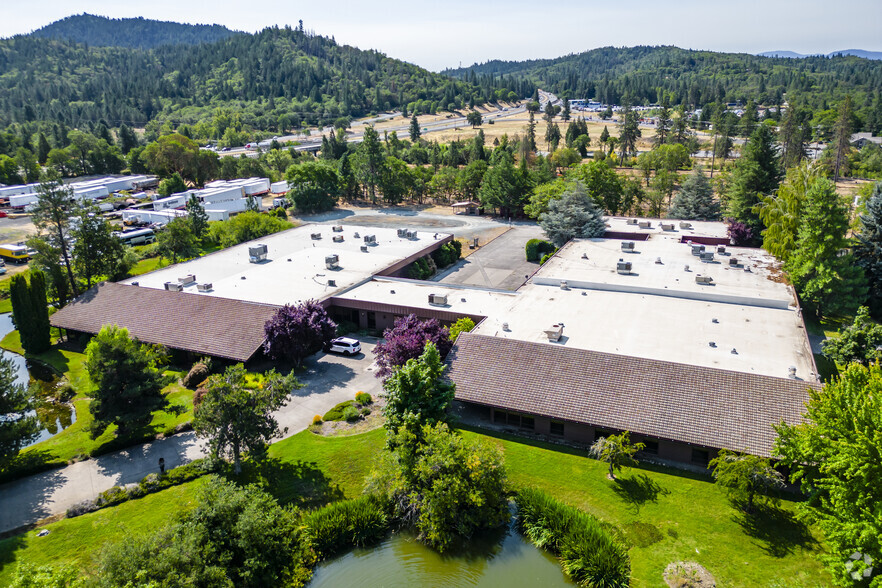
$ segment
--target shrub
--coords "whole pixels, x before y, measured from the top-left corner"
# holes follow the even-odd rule
[[[371,410],[369,407],[363,407],[360,412],[362,414],[361,415],[365,416],[370,415],[372,411]]]
[[[540,265],[544,265],[554,254],[556,252],[556,248],[555,251],[553,251],[544,255],[543,256],[540,261]]]
[[[326,421],[339,421],[344,419],[343,412],[347,407],[351,406],[354,402],[353,400],[349,400],[341,403],[337,405],[331,409],[324,415],[323,420]]]
[[[433,276],[438,269],[434,260],[431,256],[426,256],[416,260],[411,266],[409,270],[409,277],[412,279],[421,280],[425,280]]]
[[[66,518],[72,518],[98,510],[98,507],[95,500],[84,500],[77,503],[68,508],[65,514]]]
[[[206,380],[210,374],[210,370],[208,366],[201,362],[197,362],[192,367],[182,381],[182,384],[187,388],[193,389]]]
[[[449,338],[449,330],[436,319],[422,320],[412,314],[396,319],[392,328],[386,329],[383,334],[385,341],[377,345],[374,350],[378,365],[377,376],[385,379],[398,367],[402,366],[410,359],[415,359],[423,353],[427,342],[434,343],[443,358],[452,348],[452,343]]]
[[[557,501],[541,491],[533,489],[521,489],[514,498],[518,508],[518,529],[538,547],[546,549],[559,556],[562,568],[580,586],[624,587],[629,586],[630,562],[625,546],[614,537],[596,518],[585,512]]]
[[[538,239],[531,239],[526,243],[525,250],[527,261],[539,261],[543,255],[556,251],[556,247],[551,243],[547,241]]]
[[[379,540],[389,532],[392,519],[389,513],[389,505],[376,496],[368,494],[352,500],[337,501],[306,515],[304,522],[307,529],[307,533],[313,548],[320,557],[325,558],[352,547],[362,547]]]
[[[449,329],[449,338],[451,342],[455,342],[458,336],[462,332],[469,332],[474,329],[475,325],[474,321],[470,318],[464,317],[457,320]]]
[[[343,409],[342,415],[343,419],[349,422],[357,420],[360,416],[359,411],[355,406],[351,405]]]
[[[365,392],[358,392],[355,396],[355,401],[359,404],[363,405],[367,405],[372,404],[373,400],[370,394]]]
[[[437,267],[444,268],[453,264],[460,258],[462,245],[459,241],[454,240],[443,245],[433,252],[432,251],[431,257],[434,261]]]
[[[99,494],[96,503],[99,508],[114,505],[128,500],[129,496],[125,489],[119,486],[114,486],[109,489]]]
[[[198,388],[197,389],[194,394],[193,400],[194,408],[199,406],[204,398],[208,392],[208,388],[203,386]]]
[[[322,424],[323,420],[321,415],[315,415],[312,420],[312,424],[314,425],[318,425]]]

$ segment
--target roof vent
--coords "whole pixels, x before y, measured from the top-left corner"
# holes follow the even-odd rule
[[[361,252],[368,252],[368,246],[366,245],[361,245],[360,248]]]
[[[327,284],[330,287],[336,287],[336,281],[333,279],[328,279]]]
[[[377,243],[376,235],[366,235],[363,237],[365,245],[376,245]]]
[[[663,231],[673,231],[674,229],[674,224],[672,223],[661,223],[661,227]]]
[[[690,268],[688,264],[685,264],[684,267],[684,271],[689,272],[690,272]]]
[[[732,347],[731,354],[738,355],[737,349]]]
[[[431,293],[433,294],[429,294],[428,299],[429,304],[434,305],[447,306],[447,295],[441,295]]]
[[[717,248],[717,253],[720,254],[725,254],[726,252],[726,247],[722,245],[719,245]]]
[[[321,233],[311,233],[311,239],[314,240],[321,240],[322,236]]]
[[[211,283],[204,283],[202,284],[197,284],[197,290],[200,292],[208,292],[212,290],[213,288],[213,284]]]
[[[655,265],[656,264],[662,265],[663,263],[661,257],[657,257],[655,261]]]
[[[353,236],[353,237],[357,239],[361,237],[360,236],[359,232],[356,231]]]
[[[568,282],[566,281],[561,281],[560,284],[560,289],[564,290],[568,290]]]
[[[709,342],[709,347],[714,348],[718,347],[714,341],[710,341],[712,342]]]
[[[710,276],[703,276],[698,273],[695,277],[695,283],[701,285],[713,285],[713,278]]]
[[[509,323],[505,322],[503,322],[502,325],[502,330],[507,332],[508,331],[510,330]]]
[[[333,235],[332,241],[336,243],[341,243],[345,240],[344,239],[343,235],[335,235],[334,237]]]
[[[188,275],[178,278],[178,282],[183,286],[188,286],[196,282],[196,276],[192,274],[188,274]]]
[[[170,291],[179,292],[183,290],[183,286],[181,284],[174,282],[165,282],[164,285],[165,290]]]
[[[332,231],[335,232],[343,232],[343,227],[340,225],[336,225],[332,227]]]
[[[587,260],[588,258],[588,256],[586,252],[583,252],[581,258]]]
[[[699,257],[701,261],[706,263],[708,262],[712,262],[714,259],[714,253],[712,252],[702,252]]]
[[[628,219],[626,223],[628,225],[637,225],[638,223],[638,219],[634,218],[630,218],[632,219]]]
[[[326,268],[332,270],[339,269],[339,256],[336,254],[328,256],[325,257]]]
[[[267,256],[268,250],[266,244],[259,244],[255,246],[249,247],[249,263],[259,263],[267,260]]]
[[[139,282],[138,281],[134,281],[133,283],[132,281],[130,285],[135,286],[139,286]]]
[[[734,257],[730,257],[729,260],[729,266],[732,267],[736,267],[740,264],[738,259]]]
[[[790,366],[788,370],[788,378],[791,379],[796,379],[797,377],[797,370],[795,366]]]
[[[712,323],[717,324],[719,324],[719,320],[716,318],[712,318]]]
[[[638,227],[642,229],[647,229],[652,228],[652,223],[649,221],[641,221],[638,223]]]
[[[559,341],[562,337],[564,325],[561,323],[553,325],[550,329],[545,330],[544,332],[547,337],[549,341]]]
[[[679,228],[682,229],[690,229],[692,228],[692,224],[688,222],[684,222],[682,220],[679,224]]]

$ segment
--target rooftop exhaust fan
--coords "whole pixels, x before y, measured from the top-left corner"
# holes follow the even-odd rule
[[[267,259],[268,249],[265,244],[258,244],[258,245],[249,247],[248,251],[249,253],[249,263],[259,263],[264,261]]]

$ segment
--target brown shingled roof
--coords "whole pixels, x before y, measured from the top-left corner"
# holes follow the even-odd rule
[[[457,400],[597,426],[703,446],[743,451],[766,457],[770,456],[775,436],[772,425],[784,421],[793,424],[801,422],[809,387],[820,387],[813,383],[564,347],[554,343],[537,343],[462,332],[449,358],[449,377],[455,383]]]
[[[264,338],[264,323],[278,310],[277,306],[267,305],[184,292],[175,292],[115,283],[102,283],[86,292],[50,317],[51,325],[61,328],[96,334],[105,324],[115,324],[127,328],[132,336],[143,342],[239,361],[247,361],[262,345]]]

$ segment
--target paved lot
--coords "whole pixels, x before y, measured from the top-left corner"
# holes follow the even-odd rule
[[[516,290],[526,281],[526,277],[532,274],[538,267],[537,263],[526,261],[524,250],[527,240],[534,238],[545,238],[542,229],[534,225],[514,227],[454,266],[453,269],[440,274],[436,281],[444,283],[481,286],[507,290]]]
[[[137,482],[149,473],[158,471],[158,458],[164,458],[167,470],[204,456],[204,445],[192,432],[188,432],[33,476],[0,486],[0,532],[7,531],[65,511],[74,504],[94,497],[113,486]],[[304,387],[293,392],[290,402],[275,414],[280,426],[288,429],[284,436],[290,436],[305,429],[311,422],[314,415],[323,414],[340,402],[354,398],[355,392],[366,391],[376,398],[382,388],[372,369],[374,340],[362,340],[362,355],[348,357],[320,353],[308,360],[305,371],[298,376]]]

